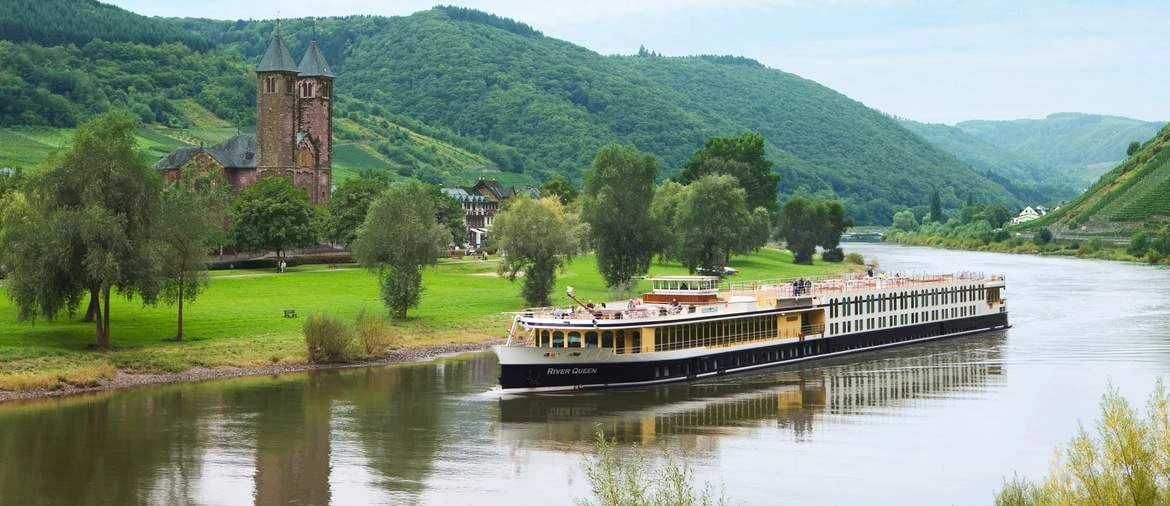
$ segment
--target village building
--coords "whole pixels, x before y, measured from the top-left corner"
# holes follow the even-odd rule
[[[310,43],[299,64],[295,63],[281,36],[276,34],[256,69],[257,101],[256,134],[239,134],[211,147],[195,146],[181,147],[160,160],[154,165],[168,183],[177,180],[181,171],[192,170],[196,176],[218,174],[237,192],[264,177],[283,177],[305,191],[311,204],[326,205],[331,191],[332,123],[332,88],[334,75],[315,41]]]
[[[485,180],[480,178],[475,185],[468,187],[446,187],[442,189],[445,194],[459,202],[463,210],[463,219],[466,230],[467,244],[473,247],[480,247],[484,245],[495,215],[505,202],[518,195],[526,195],[532,198],[540,198],[539,190],[532,188],[518,190],[514,187],[506,187],[500,184],[495,180]]]
[[[1048,210],[1042,206],[1035,206],[1037,207],[1027,206],[1019,214],[1011,219],[1011,224],[1019,224],[1028,222],[1039,218],[1047,214]]]

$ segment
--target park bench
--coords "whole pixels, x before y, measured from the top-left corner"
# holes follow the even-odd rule
[[[283,310],[283,317],[286,318],[296,318],[297,314],[295,309],[285,309],[287,310]]]

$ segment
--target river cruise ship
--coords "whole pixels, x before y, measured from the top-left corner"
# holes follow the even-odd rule
[[[649,278],[653,289],[639,298],[595,305],[578,301],[569,287],[568,295],[576,304],[566,308],[535,308],[518,313],[511,323],[506,344],[494,347],[500,363],[500,387],[507,392],[540,391],[617,387],[682,381],[1009,327],[1003,276],[968,273],[906,276],[868,273],[831,278],[724,283],[716,276],[668,276]]]

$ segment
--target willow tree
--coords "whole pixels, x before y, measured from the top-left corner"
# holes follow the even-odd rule
[[[376,272],[379,278],[383,300],[393,316],[405,320],[408,308],[417,307],[422,294],[422,267],[436,263],[439,255],[450,239],[452,234],[436,220],[436,205],[429,185],[413,179],[394,184],[371,203],[365,220],[358,230],[352,246],[355,258],[364,266]]]
[[[73,315],[86,295],[94,304],[95,343],[98,349],[110,349],[110,303],[112,291],[127,297],[138,295],[147,304],[155,303],[163,283],[153,227],[159,205],[162,181],[135,150],[136,121],[126,114],[110,113],[93,119],[77,128],[70,150],[51,160],[45,170],[30,181],[24,194],[6,207],[3,232],[0,242],[9,274],[8,291],[18,308],[18,319],[30,319],[41,316],[51,320],[63,312]]]
[[[632,146],[611,145],[602,149],[596,157],[592,169],[585,175],[585,186],[581,212],[583,221],[590,225],[590,242],[595,251],[598,268],[610,288],[626,288],[633,277],[645,274],[658,247],[659,238],[650,212],[651,203],[655,194],[654,181],[658,171],[658,162],[653,155],[642,153]]]
[[[568,261],[577,250],[578,242],[575,235],[575,220],[568,215],[557,197],[552,197],[536,200],[520,195],[510,202],[494,219],[492,230],[496,243],[504,254],[498,270],[512,281],[523,274],[524,281],[522,292],[525,302],[531,306],[546,306],[550,304],[549,296],[556,282],[556,271]]]

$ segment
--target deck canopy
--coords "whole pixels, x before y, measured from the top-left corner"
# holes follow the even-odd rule
[[[654,294],[677,294],[681,295],[694,294],[713,294],[718,292],[720,280],[718,276],[658,276],[647,278],[652,284]]]

